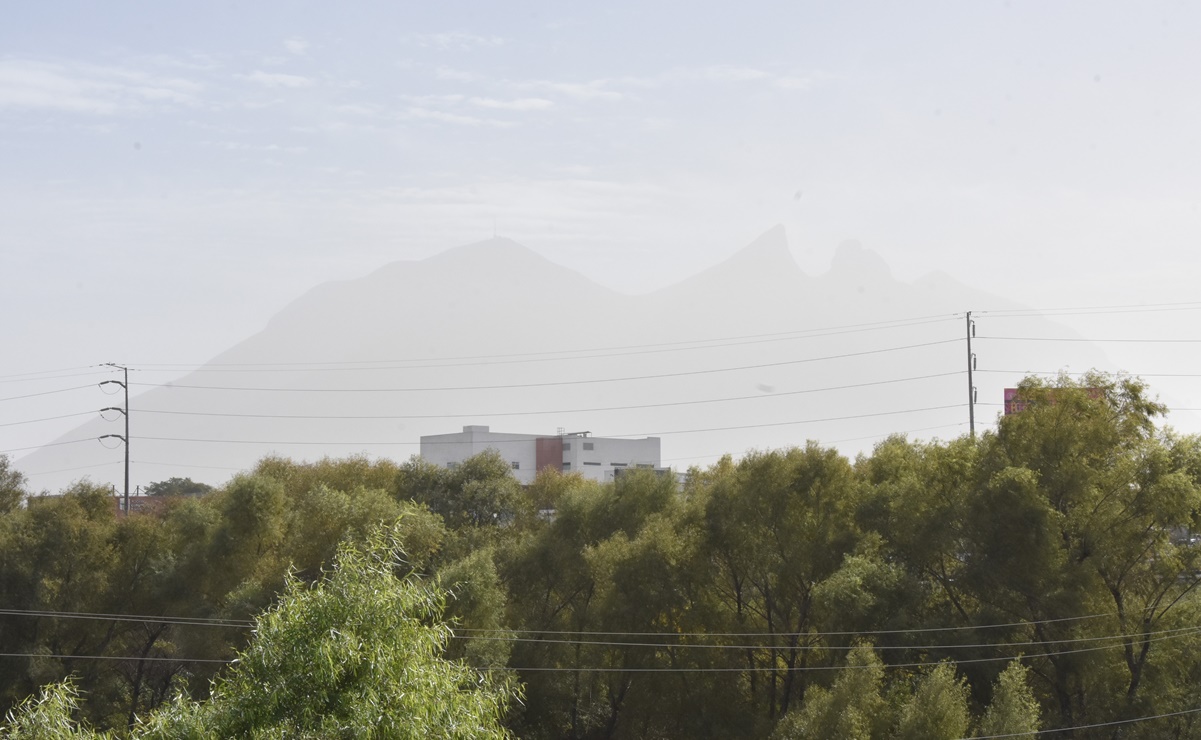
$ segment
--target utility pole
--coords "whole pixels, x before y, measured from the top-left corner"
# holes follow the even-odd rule
[[[976,357],[972,350],[972,340],[975,335],[975,325],[971,317],[971,311],[966,311],[966,331],[968,391],[969,425],[970,438],[975,439],[974,407],[976,399],[976,389],[974,385],[973,373],[976,363]]]
[[[110,410],[122,413],[125,421],[125,435],[111,434],[103,435],[97,439],[116,438],[123,442],[125,451],[124,466],[124,478],[123,511],[127,517],[129,510],[130,486],[129,488],[130,472],[129,395],[128,368],[114,363],[104,363],[107,365],[123,371],[123,381],[111,380],[102,381],[99,385],[113,384],[120,385],[124,390],[124,408],[108,407],[100,410],[101,412]]]

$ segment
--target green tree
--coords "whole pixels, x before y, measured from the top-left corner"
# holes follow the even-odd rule
[[[456,529],[468,526],[481,527],[512,523],[529,504],[512,472],[511,466],[495,449],[490,449],[466,460],[452,470],[441,468],[415,457],[400,468],[394,484],[397,497],[403,500],[411,500],[424,504],[443,518],[449,527]]]
[[[379,490],[391,490],[400,468],[390,460],[372,460],[362,454],[343,458],[324,457],[315,462],[299,462],[279,456],[268,456],[260,460],[251,472],[257,475],[262,475],[280,482],[289,496],[294,496],[323,484],[333,490],[348,492],[358,489]]]
[[[543,527],[529,530],[525,537],[509,542],[498,553],[498,570],[509,591],[510,623],[533,633],[580,632],[599,630],[593,610],[597,584],[585,554],[600,538],[596,522],[603,497],[609,488],[575,475],[554,477],[557,509],[554,518]],[[575,669],[564,673],[533,671],[522,675],[528,699],[516,721],[520,736],[535,738],[582,738],[593,723],[591,698],[600,694],[599,684],[593,693],[594,673],[578,670],[595,657],[586,645],[578,641],[571,644],[524,642],[513,645],[513,665]]]
[[[896,740],[955,740],[966,735],[971,719],[968,707],[969,689],[965,679],[956,677],[954,666],[944,661],[919,679],[916,689],[900,709],[895,735]]]
[[[1201,447],[1197,440],[1156,433],[1154,421],[1164,411],[1141,382],[1092,374],[1076,382],[1064,377],[1053,383],[1027,380],[1019,388],[1029,407],[1002,420],[996,435],[985,435],[982,445],[977,493],[966,510],[970,537],[965,553],[967,583],[991,620],[1031,622],[1028,639],[1042,643],[1032,669],[1045,679],[1055,701],[1061,726],[1155,713],[1155,702],[1145,702],[1140,690],[1161,647],[1163,630],[1177,626],[1176,616],[1198,586],[1201,552],[1177,535],[1196,529],[1201,505]],[[1119,650],[1081,652],[1062,650],[1062,641],[1098,635],[1122,635]],[[1111,619],[1065,619],[1088,614],[1113,614]]]
[[[28,493],[25,476],[18,470],[12,467],[9,458],[5,455],[0,455],[0,515],[17,508]]]
[[[763,649],[748,648],[744,655],[749,691],[766,719],[775,722],[805,690],[805,667],[811,664],[821,639],[811,635],[816,625],[816,588],[843,565],[845,555],[852,552],[860,535],[856,520],[860,488],[849,462],[836,451],[811,443],[802,449],[750,454],[735,466],[722,465],[706,483],[707,491],[694,490],[689,494],[703,500],[706,531],[705,545],[713,571],[712,587],[715,595],[725,603],[730,632],[762,632]]]
[[[921,621],[968,624],[977,608],[964,588],[965,519],[967,507],[975,493],[978,452],[976,443],[967,436],[945,444],[913,442],[894,435],[876,446],[871,456],[857,460],[856,472],[867,486],[859,515],[864,526],[884,536],[881,557],[907,570],[910,578],[905,592],[912,598],[905,604],[892,604],[895,620],[886,626],[898,628]]]
[[[788,713],[779,723],[771,740],[823,740],[827,738],[839,738],[845,740],[879,740],[886,737],[892,723],[892,715],[888,702],[882,695],[884,676],[883,664],[869,645],[858,645],[848,653],[845,665],[831,687],[811,686],[808,690],[802,704]]]
[[[0,729],[0,736],[6,740],[110,740],[111,734],[102,732],[95,732],[85,724],[78,723],[73,719],[79,709],[79,692],[73,680],[67,679],[60,683],[47,685],[38,696],[30,696],[6,716],[5,726]]]
[[[1019,662],[1015,660],[1000,674],[994,687],[992,700],[984,713],[978,734],[982,736],[1004,735],[1019,738],[1034,738],[1039,730],[1040,722],[1040,707],[1028,683],[1028,669]]]
[[[258,618],[254,639],[226,674],[218,678],[207,702],[182,699],[151,713],[133,727],[130,737],[140,740],[250,738],[434,738],[493,739],[510,737],[500,721],[516,689],[457,663],[440,658],[450,631],[440,621],[444,596],[414,575],[397,577],[397,568],[407,571],[400,557],[400,529],[373,532],[364,547],[343,546],[331,572],[316,585],[290,578],[278,604]],[[95,738],[95,732],[72,721],[73,691],[68,685],[48,689],[41,701],[29,701],[10,717],[3,736],[39,738]]]
[[[199,495],[212,492],[213,487],[207,484],[194,481],[190,478],[172,477],[164,481],[158,481],[148,484],[145,491],[146,495],[153,496]]]

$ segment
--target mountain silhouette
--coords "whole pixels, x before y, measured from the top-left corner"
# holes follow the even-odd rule
[[[968,432],[964,310],[1019,307],[937,273],[912,281],[897,280],[882,257],[854,242],[843,243],[826,274],[808,275],[794,262],[783,227],[774,227],[721,263],[655,292],[631,296],[605,288],[509,239],[495,238],[445,251],[428,259],[390,263],[361,278],[320,284],[283,308],[258,332],[181,378],[141,370],[132,374],[130,427],[133,486],[179,476],[217,484],[269,453],[303,459],[360,454],[404,460],[417,452],[419,437],[483,423],[498,431],[552,434],[559,428],[605,436],[661,436],[665,466],[710,464],[717,455],[819,441],[854,455],[893,431],[947,438]],[[1101,365],[1104,357],[1086,342],[1067,347],[1045,343],[1038,346],[977,346],[982,371],[1003,368],[1017,372],[976,374],[981,429],[998,414],[1003,386],[1015,384],[1022,371]],[[119,460],[121,451],[82,443],[46,446],[17,460],[18,468],[37,473]],[[55,441],[88,440],[113,431],[110,423],[95,419]],[[39,484],[54,491],[72,479],[67,475],[38,477]],[[1064,337],[1069,331],[1044,320],[1031,330]],[[92,475],[97,481],[119,481],[119,465]]]

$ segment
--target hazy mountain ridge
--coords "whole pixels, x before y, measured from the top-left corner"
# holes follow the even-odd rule
[[[270,452],[303,458],[360,453],[407,459],[420,435],[452,431],[472,422],[517,432],[552,433],[558,426],[610,435],[662,434],[665,463],[685,466],[717,453],[818,441],[852,440],[851,453],[885,432],[935,428],[924,433],[954,436],[966,430],[966,381],[962,375],[902,382],[906,378],[964,372],[963,322],[951,315],[981,305],[1004,309],[1015,305],[936,274],[909,283],[895,279],[883,258],[853,243],[841,246],[828,272],[812,277],[795,264],[783,229],[778,226],[715,266],[656,292],[632,296],[608,289],[508,239],[493,239],[449,250],[426,260],[390,263],[361,278],[320,284],[280,310],[261,331],[169,386],[134,393],[131,417],[135,484],[180,475],[216,482]],[[95,464],[121,455],[83,444],[42,448],[18,461],[32,472]],[[998,399],[1007,377],[979,377],[980,401]],[[95,420],[61,438],[81,439],[111,432],[109,425]],[[943,321],[906,327],[857,325],[943,315]],[[1006,359],[1036,370],[1047,362],[1015,355]],[[981,406],[976,418],[991,419],[996,408]],[[1071,348],[1079,356],[1100,356],[1087,346]],[[811,328],[817,336],[775,336]],[[869,415],[913,409],[931,410],[875,417]],[[860,389],[808,391],[871,383]],[[1067,331],[1044,322],[1051,333]]]

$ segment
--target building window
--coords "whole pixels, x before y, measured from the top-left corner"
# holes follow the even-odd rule
[[[511,466],[513,470],[520,470],[520,462],[518,461],[511,461]]]
[[[600,466],[601,464],[600,462],[588,461],[584,461],[583,464],[587,466]]]
[[[561,448],[565,451],[570,451],[571,449],[571,443],[569,442],[564,442]]]
[[[455,462],[448,462],[446,465],[447,469],[453,470],[457,468],[459,463]]]
[[[628,463],[625,463],[611,462],[610,465],[616,468],[618,468],[627,467]]]
[[[590,451],[594,449],[594,442],[583,442],[583,450]]]
[[[563,462],[562,465],[562,470],[567,471],[571,469],[571,463],[569,462]]]

